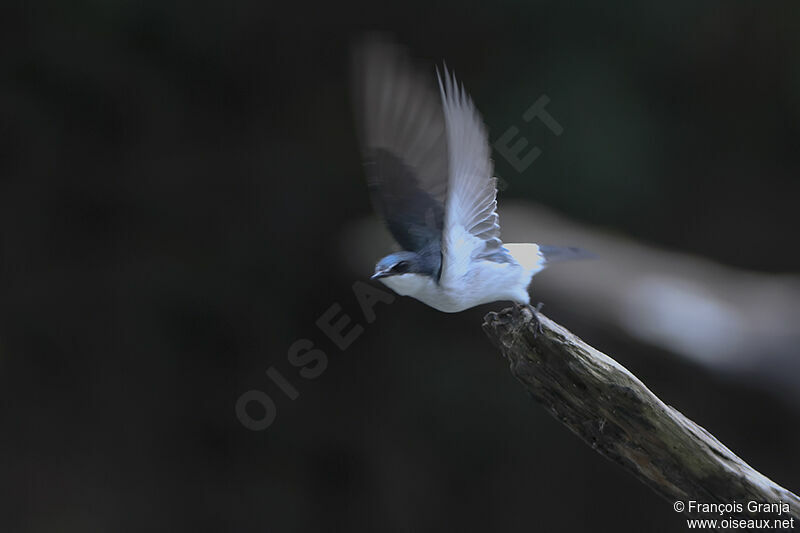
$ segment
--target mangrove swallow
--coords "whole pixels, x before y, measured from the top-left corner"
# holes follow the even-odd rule
[[[445,67],[441,75],[437,69],[438,91],[412,65],[401,49],[389,43],[373,41],[355,50],[354,88],[360,139],[369,188],[377,208],[402,251],[392,253],[377,262],[373,276],[399,294],[413,297],[440,311],[457,312],[485,303],[508,300],[521,304],[530,304],[528,289],[533,276],[554,260],[588,257],[592,255],[577,248],[561,248],[530,243],[502,244],[496,205],[496,186],[486,129],[471,99]]]

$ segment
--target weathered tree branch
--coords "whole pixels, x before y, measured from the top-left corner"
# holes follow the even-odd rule
[[[527,306],[489,314],[485,317],[484,330],[509,361],[512,373],[547,410],[600,454],[624,467],[656,492],[671,502],[682,501],[687,505],[690,500],[706,503],[788,502],[791,515],[800,521],[800,498],[752,468],[705,430],[659,399],[637,378],[614,360],[590,346],[559,325]],[[725,515],[743,518],[753,518],[745,506],[742,513],[733,512]]]

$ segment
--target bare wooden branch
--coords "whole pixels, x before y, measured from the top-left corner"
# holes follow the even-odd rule
[[[689,513],[689,501],[708,503],[788,503],[791,517],[800,521],[800,498],[752,468],[705,430],[659,399],[638,379],[616,361],[585,343],[567,330],[529,307],[517,307],[486,315],[483,328],[510,363],[511,372],[548,411],[600,454],[624,467],[661,496],[672,502],[680,500],[686,504],[685,512]],[[753,518],[745,506],[741,513],[733,512],[725,516]]]

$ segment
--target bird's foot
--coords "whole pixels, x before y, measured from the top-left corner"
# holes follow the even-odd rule
[[[523,309],[529,309],[531,318],[534,324],[537,334],[542,334],[544,333],[542,325],[538,315],[544,304],[540,302],[533,306],[529,304],[522,304],[514,302],[511,308],[511,316],[514,323],[519,324],[525,322],[525,318],[523,315]]]

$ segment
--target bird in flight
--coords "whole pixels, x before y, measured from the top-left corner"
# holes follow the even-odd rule
[[[368,185],[376,207],[402,251],[391,253],[377,262],[372,279],[379,280],[398,294],[410,296],[440,311],[457,312],[485,303],[508,300],[521,304],[530,304],[528,288],[534,275],[552,261],[585,257],[589,254],[577,248],[563,248],[526,243],[516,244],[502,243],[496,205],[496,186],[486,128],[471,99],[445,66],[442,74],[437,70],[438,92],[433,81],[416,69],[401,48],[387,41],[372,40],[356,48],[354,55],[354,85],[357,121]]]

